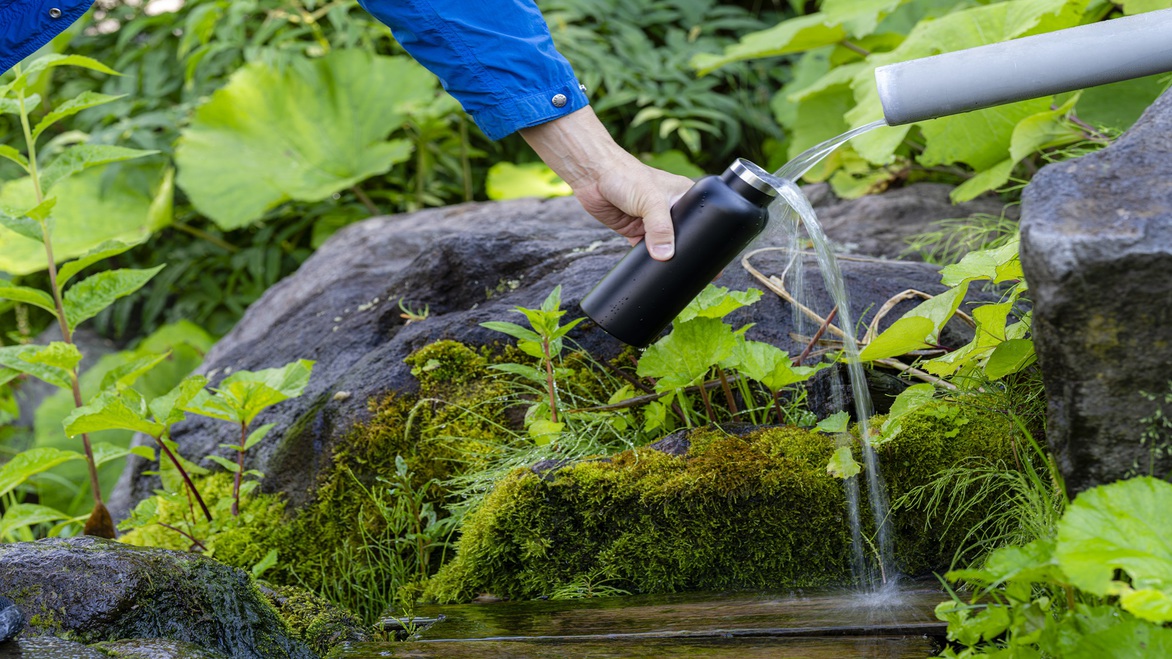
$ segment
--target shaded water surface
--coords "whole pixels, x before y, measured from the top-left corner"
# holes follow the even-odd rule
[[[944,598],[938,590],[893,587],[869,593],[840,590],[811,590],[789,593],[684,594],[567,601],[544,601],[434,607],[420,610],[417,614],[431,618],[443,615],[444,619],[418,634],[416,642],[358,644],[339,655],[351,659],[382,657],[728,657],[926,657],[935,653],[944,628],[933,616],[933,607]]]

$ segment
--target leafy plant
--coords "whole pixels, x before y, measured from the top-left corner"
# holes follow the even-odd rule
[[[1172,618],[1172,556],[1167,543],[1168,511],[1172,509],[1172,485],[1150,477],[1142,477],[1093,488],[1076,497],[1058,523],[1055,537],[1042,537],[1022,547],[1007,547],[994,552],[981,568],[950,571],[948,579],[965,581],[975,589],[969,603],[956,596],[937,607],[937,617],[948,622],[949,639],[965,648],[959,652],[949,648],[942,657],[982,657],[1007,652],[1015,656],[1114,657],[1162,656],[1172,651],[1172,630],[1165,626]]]
[[[59,198],[51,193],[57,183],[92,166],[150,155],[149,151],[85,144],[71,146],[43,167],[38,159],[37,140],[48,126],[76,113],[117,99],[110,96],[83,93],[51,110],[33,127],[30,121],[30,110],[39,103],[39,96],[26,94],[31,77],[54,67],[73,66],[115,75],[114,71],[97,61],[81,56],[48,55],[35,60],[25,69],[17,68],[13,81],[0,87],[0,110],[19,115],[25,143],[25,153],[8,146],[0,147],[0,156],[17,164],[26,173],[34,194],[33,205],[12,209],[0,209],[0,224],[11,233],[42,244],[49,277],[50,292],[6,283],[0,286],[0,298],[38,307],[56,316],[63,340],[44,346],[15,346],[0,349],[0,385],[24,373],[71,392],[76,406],[82,406],[77,367],[83,357],[71,340],[78,326],[118,299],[136,291],[160,270],[162,266],[146,270],[125,269],[100,272],[65,289],[68,281],[92,264],[127,251],[132,244],[109,241],[58,269],[53,247],[53,214]],[[101,498],[95,455],[87,434],[81,434],[95,506],[84,528],[86,534],[114,537],[113,524]]]
[[[988,44],[1092,22],[1108,17],[1116,7],[1096,0],[982,3],[899,0],[865,3],[849,0],[825,0],[816,11],[747,35],[720,54],[697,54],[691,64],[703,74],[746,59],[802,54],[795,65],[793,79],[776,95],[773,105],[777,120],[793,134],[789,147],[790,156],[847,130],[883,118],[873,75],[878,66]],[[885,128],[858,137],[811,174],[811,180],[828,180],[844,196],[858,196],[916,174],[968,179],[951,193],[956,202],[1005,185],[1020,167],[1032,172],[1037,153],[1084,141],[1107,139],[1092,123],[1125,129],[1166,85],[1153,77],[1071,95],[1025,101],[910,125]],[[1171,6],[1166,1],[1140,4],[1124,3],[1125,14]],[[1115,97],[1116,114],[1107,110]]]
[[[302,359],[284,366],[255,372],[238,371],[223,379],[217,388],[212,388],[212,395],[202,388],[179,409],[192,413],[231,422],[240,426],[240,444],[222,444],[221,447],[236,451],[236,462],[217,456],[207,456],[234,474],[232,516],[238,516],[242,476],[247,475],[264,477],[258,470],[244,470],[244,453],[264,439],[274,424],[266,424],[250,432],[250,426],[260,412],[275,404],[300,395],[308,384],[314,362]]]
[[[559,320],[567,313],[561,309],[561,289],[560,284],[546,297],[539,309],[517,307],[513,310],[525,316],[532,329],[528,329],[514,323],[495,321],[481,323],[482,327],[504,333],[517,339],[517,347],[526,354],[540,360],[541,370],[522,364],[496,364],[490,368],[515,375],[546,385],[546,403],[549,419],[537,418],[537,414],[547,411],[535,406],[526,417],[533,416],[528,425],[530,434],[538,444],[547,444],[561,432],[566,424],[559,422],[555,362],[561,355],[563,348],[563,337],[585,318],[579,318],[562,325]]]

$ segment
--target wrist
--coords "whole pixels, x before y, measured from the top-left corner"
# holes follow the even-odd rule
[[[560,118],[537,126],[520,130],[521,135],[542,160],[560,177],[575,190],[597,183],[604,173],[627,164],[627,160],[636,160],[616,143],[589,106]]]

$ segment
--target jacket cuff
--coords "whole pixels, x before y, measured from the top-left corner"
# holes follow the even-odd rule
[[[576,79],[571,79],[559,85],[522,97],[509,99],[508,101],[471,113],[472,118],[484,133],[492,140],[498,140],[518,130],[552,121],[576,111],[588,105],[585,90]]]

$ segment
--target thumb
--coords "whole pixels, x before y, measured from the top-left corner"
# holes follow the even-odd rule
[[[657,205],[654,211],[647,213],[643,218],[646,245],[649,253],[654,260],[664,261],[671,259],[675,254],[674,237],[674,225],[670,216],[669,207],[665,205]]]

